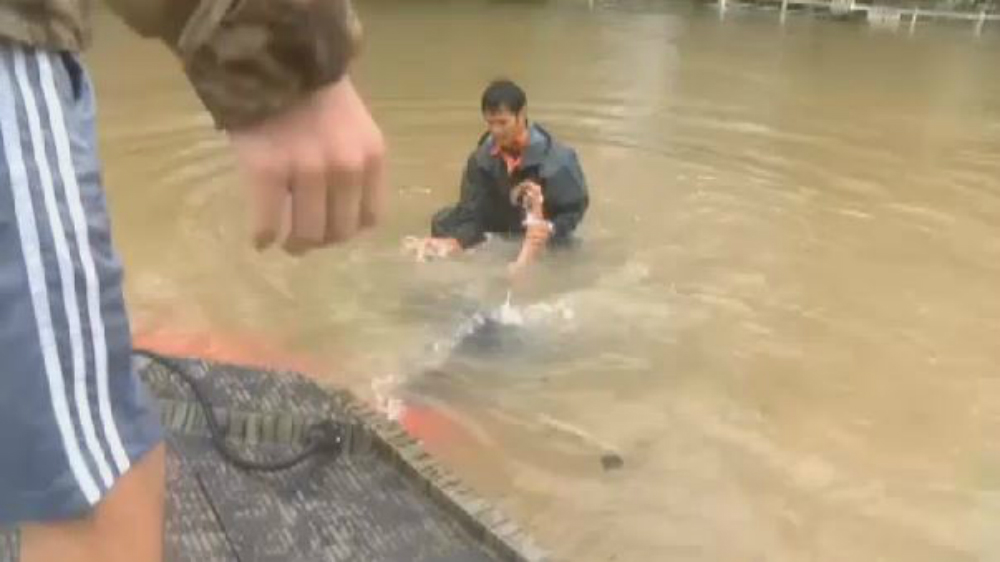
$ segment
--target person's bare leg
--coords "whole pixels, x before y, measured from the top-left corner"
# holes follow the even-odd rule
[[[25,525],[21,530],[21,562],[162,562],[165,492],[165,448],[162,443],[136,463],[116,483],[108,494],[87,518],[65,523]]]

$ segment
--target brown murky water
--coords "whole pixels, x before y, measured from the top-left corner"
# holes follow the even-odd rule
[[[499,3],[472,1],[362,3],[370,41],[357,77],[391,143],[392,216],[378,232],[348,246],[299,261],[248,249],[241,187],[229,155],[166,53],[129,35],[108,17],[99,18],[100,39],[89,56],[100,92],[103,150],[119,246],[128,267],[128,292],[138,334],[179,339],[256,359],[295,358],[329,380],[349,385],[398,416],[462,477],[500,503],[555,553],[577,561],[860,560],[1000,560],[1000,154],[1000,37],[989,29],[978,41],[968,29],[920,25],[915,36],[870,32],[866,27],[793,17],[782,28],[774,14],[718,15],[679,4]],[[486,79],[507,73],[527,86],[532,116],[579,149],[594,197],[579,250],[541,264],[531,285],[514,295],[499,330],[457,345],[474,312],[494,310],[504,302],[503,265],[512,249],[498,245],[458,263],[413,265],[399,254],[400,238],[425,231],[429,214],[454,197],[463,160],[481,130],[476,102]],[[624,467],[605,472],[599,458],[608,449],[622,455]]]

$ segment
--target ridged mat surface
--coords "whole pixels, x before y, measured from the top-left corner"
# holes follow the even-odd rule
[[[345,424],[345,452],[336,458],[318,456],[290,470],[273,474],[245,472],[227,463],[212,445],[202,411],[184,381],[159,364],[137,359],[144,381],[161,402],[163,420],[168,430],[168,503],[166,553],[168,562],[325,562],[356,561],[387,562],[452,562],[533,561],[545,559],[513,524],[441,470],[404,436],[381,429],[376,431],[371,415],[347,393],[321,387],[294,373],[273,373],[196,361],[180,361],[184,368],[202,382],[235,450],[254,459],[285,458],[299,450],[306,426],[317,420],[332,419]],[[16,535],[0,532],[0,562],[15,562]]]

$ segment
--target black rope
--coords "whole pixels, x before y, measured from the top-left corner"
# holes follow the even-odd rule
[[[250,471],[275,472],[293,468],[314,455],[328,454],[335,458],[341,453],[343,442],[342,428],[336,423],[328,419],[317,422],[308,427],[305,434],[305,443],[302,450],[286,459],[267,461],[257,461],[244,458],[231,448],[225,437],[225,432],[216,418],[211,404],[200,382],[188,372],[180,362],[152,351],[143,349],[134,349],[135,353],[146,357],[162,365],[183,379],[193,391],[195,397],[205,414],[212,441],[219,453],[230,463],[238,468]]]

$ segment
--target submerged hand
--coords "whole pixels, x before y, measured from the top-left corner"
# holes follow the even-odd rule
[[[338,82],[319,90],[295,108],[251,128],[233,132],[231,136],[238,161],[248,176],[254,216],[253,235],[254,245],[262,250],[281,238],[285,251],[296,254],[347,240],[363,229],[375,225],[382,210],[385,194],[383,181],[385,145],[382,134],[347,76]]]
[[[457,240],[453,238],[435,238],[431,237],[425,238],[407,237],[403,243],[404,250],[414,254],[417,261],[426,261],[430,258],[446,258],[461,251],[461,246]]]

